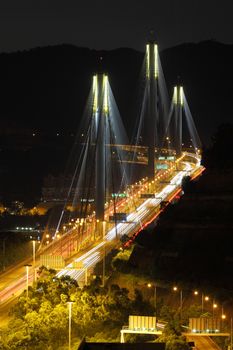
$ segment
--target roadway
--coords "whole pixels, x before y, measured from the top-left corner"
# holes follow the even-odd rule
[[[117,235],[118,238],[123,235],[131,235],[136,232],[148,222],[156,218],[160,212],[160,203],[164,201],[169,201],[180,187],[181,186],[182,178],[195,172],[200,166],[199,163],[196,168],[188,162],[184,162],[184,168],[175,175],[169,183],[170,184],[165,185],[161,191],[155,194],[155,198],[149,198],[145,200],[132,212],[127,217],[127,222],[121,222],[107,232],[103,240],[92,248],[74,260],[75,263],[82,266],[81,270],[72,269],[73,265],[72,263],[68,264],[66,268],[60,271],[57,276],[59,277],[67,275],[77,280],[83,279],[85,271],[93,268],[97,262],[101,260],[110,242],[114,241]]]
[[[26,275],[25,264],[29,264],[31,263],[30,259],[25,259],[25,260],[13,267],[9,268],[4,272],[0,276],[0,325],[3,326],[9,321],[8,313],[10,309],[14,304],[16,302],[16,298],[21,294],[24,289],[26,289]],[[32,283],[32,273],[29,276],[29,282]]]
[[[77,280],[83,279],[86,270],[92,269],[98,261],[100,261],[105,253],[120,241],[117,238],[125,234],[131,236],[138,231],[149,222],[153,221],[160,213],[160,202],[171,200],[178,189],[179,191],[182,179],[185,175],[190,175],[202,169],[198,160],[196,164],[187,162],[183,162],[183,166],[182,170],[173,172],[169,183],[161,183],[162,188],[156,193],[154,198],[140,199],[140,193],[136,199],[136,206],[130,208],[132,210],[127,217],[127,222],[123,223],[121,222],[116,225],[112,224],[106,233],[105,237],[96,242],[89,239],[90,246],[84,250],[77,253],[75,258],[73,258],[73,262],[82,266],[80,270],[72,269],[73,265],[72,263],[67,265],[65,269],[61,270],[58,274],[58,276],[69,275]],[[26,288],[26,273],[24,265],[24,262],[0,275],[0,311],[6,307],[8,300],[12,300]],[[61,240],[56,242],[54,246],[53,254],[59,253],[60,247],[65,243]],[[64,240],[68,245],[68,249],[71,249],[69,241],[71,237],[69,233],[64,236]],[[29,273],[29,282],[32,282],[33,278],[33,268]],[[129,199],[126,199],[120,203],[124,206]],[[110,205],[107,212],[110,214],[112,209]],[[29,260],[25,262],[32,265],[32,260]],[[144,182],[144,188],[148,185]],[[46,250],[42,252],[46,254]],[[37,265],[40,264],[38,260]]]
[[[195,343],[195,350],[221,350],[221,348],[208,336],[202,336],[198,335],[200,336],[186,336],[187,340]]]

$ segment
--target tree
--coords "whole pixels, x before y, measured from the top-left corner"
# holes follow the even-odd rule
[[[190,350],[190,347],[188,343],[186,342],[185,337],[180,336],[178,337],[174,335],[167,340],[166,345],[166,350]]]
[[[222,170],[233,169],[233,159],[232,155],[233,143],[233,124],[229,123],[225,123],[220,125],[212,138],[212,146],[209,148],[204,150],[202,164],[208,168],[212,168]]]

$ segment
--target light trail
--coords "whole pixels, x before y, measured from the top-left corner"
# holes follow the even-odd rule
[[[187,162],[183,162],[184,166],[184,170],[180,171],[174,175],[169,184],[168,184],[159,192],[155,193],[155,198],[150,198],[145,200],[132,212],[128,214],[126,223],[119,223],[108,231],[105,237],[105,239],[97,244],[89,250],[74,260],[77,263],[81,263],[82,269],[73,269],[73,263],[66,266],[66,268],[60,271],[57,275],[59,277],[67,275],[76,280],[79,281],[83,278],[87,269],[93,268],[96,263],[102,259],[105,245],[109,242],[113,241],[116,237],[116,232],[119,237],[125,234],[131,236],[136,235],[158,217],[162,210],[158,207],[162,201],[171,202],[176,195],[181,191],[180,186],[183,176],[190,175],[192,179],[193,179],[200,175],[205,169],[200,166],[200,156],[187,152],[186,155],[195,159],[195,164],[191,164]],[[24,289],[26,289],[26,276],[22,274],[16,281],[9,284],[4,289],[0,291],[0,304],[2,305],[12,297],[17,295]],[[29,274],[29,282],[33,282],[33,274]],[[146,184],[146,180],[141,182]],[[72,233],[72,229],[68,231]]]
[[[140,222],[145,222],[142,227],[145,227],[147,223],[146,221],[151,213],[153,211],[159,206],[161,202],[166,200],[175,190],[180,187],[183,177],[195,172],[201,165],[197,162],[196,166],[192,166],[189,162],[183,162],[184,166],[184,170],[178,172],[172,179],[169,184],[164,187],[161,191],[155,194],[155,198],[148,198],[141,204],[131,213],[127,217],[127,222],[123,223],[119,223],[114,227],[106,234],[105,239],[87,252],[82,255],[73,261],[82,263],[83,268],[79,270],[72,270],[73,264],[71,263],[64,269],[60,271],[57,275],[59,277],[67,275],[77,280],[82,279],[86,270],[94,267],[97,262],[100,261],[103,254],[103,249],[107,242],[113,241],[116,237],[116,231],[118,237],[126,234],[126,235],[133,231],[138,226],[140,226]],[[198,156],[196,157],[195,159],[199,160]],[[156,213],[155,217],[158,215]]]

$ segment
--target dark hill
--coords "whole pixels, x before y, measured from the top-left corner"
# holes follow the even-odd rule
[[[134,110],[136,92],[139,87],[140,75],[144,54],[127,48],[110,51],[96,51],[85,48],[79,48],[69,45],[64,45],[53,47],[37,48],[33,50],[0,55],[0,63],[1,125],[6,126],[53,131],[65,131],[76,130],[90,89],[92,76],[96,71],[101,70],[108,72],[113,90],[121,113],[128,130],[131,130],[130,126],[135,120],[135,108]],[[233,109],[231,101],[232,93],[233,70],[232,66],[233,56],[233,46],[222,44],[212,41],[195,44],[185,44],[165,50],[160,55],[170,94],[172,86],[177,82],[177,75],[183,84],[200,133],[204,142],[210,138],[219,123],[232,119]],[[101,63],[99,57],[103,57]]]
[[[136,120],[138,101],[138,91],[142,92],[142,78],[141,71],[144,54],[131,49],[123,48],[111,51],[98,51],[66,45],[41,48],[36,48],[32,50],[7,54],[0,54],[0,158],[0,197],[7,198],[10,191],[13,198],[30,193],[32,197],[39,195],[43,177],[49,173],[56,175],[64,170],[67,158],[74,139],[71,135],[76,133],[91,85],[93,72],[101,71],[108,72],[112,88],[122,117],[129,135]],[[170,94],[179,74],[185,88],[186,94],[201,137],[204,143],[208,143],[218,124],[232,120],[233,112],[232,98],[233,58],[233,45],[225,45],[212,41],[195,44],[186,44],[165,50],[160,54],[163,67]],[[32,133],[36,133],[36,137],[32,137]],[[58,132],[61,137],[55,137]]]
[[[192,187],[192,191],[187,191],[178,203],[171,206],[160,219],[155,229],[143,232],[137,238],[140,247],[135,247],[134,253],[131,258],[135,266],[143,270],[147,269],[155,278],[170,281],[189,284],[192,288],[196,287],[209,289],[213,288],[233,290],[232,276],[233,260],[233,227],[232,218],[233,196],[233,187],[232,183],[233,175],[232,171],[220,174],[216,171],[207,172],[203,174],[201,179]],[[144,258],[140,259],[143,254]]]
[[[142,54],[130,49],[120,49],[107,52],[99,52],[84,48],[79,48],[69,45],[64,45],[52,47],[38,48],[29,51],[0,55],[0,71],[1,81],[0,85],[1,103],[1,118],[3,125],[21,129],[25,128],[34,130],[59,132],[76,131],[91,87],[93,73],[100,71],[107,72],[111,78],[111,84],[115,95],[127,116],[129,107],[128,101],[132,87],[135,87],[143,56]]]

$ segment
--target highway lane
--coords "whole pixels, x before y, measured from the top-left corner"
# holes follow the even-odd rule
[[[191,341],[195,343],[195,350],[221,350],[221,349],[210,337],[206,336],[187,336],[187,340],[191,342]]]
[[[159,205],[162,201],[167,200],[174,190],[180,186],[183,176],[194,172],[199,165],[195,167],[187,162],[185,164],[185,170],[179,171],[174,175],[169,184],[163,184],[164,186],[161,191],[155,194],[157,198],[150,198],[145,200],[127,216],[128,223],[118,223],[115,228],[112,224],[112,228],[107,233],[104,240],[97,243],[93,241],[93,246],[86,251],[79,253],[79,257],[75,261],[83,264],[83,270],[71,271],[72,265],[68,265],[67,268],[59,272],[58,276],[65,275],[69,275],[76,279],[83,278],[86,269],[92,268],[97,262],[101,260],[104,250],[109,249],[109,246],[112,246],[116,236],[120,236],[124,234],[129,234],[131,235],[139,230],[145,223],[152,219],[154,214],[158,211]],[[26,288],[26,274],[25,267],[21,265],[14,269],[9,273],[0,275],[0,305]],[[32,274],[30,271],[29,276],[29,281],[32,282]],[[68,241],[70,238],[68,233],[64,239]],[[57,252],[59,252],[59,248],[60,242],[57,242]],[[26,262],[33,264],[30,260]],[[120,204],[124,204],[123,200]]]
[[[59,277],[67,275],[77,280],[82,279],[85,272],[85,270],[92,268],[97,262],[101,260],[103,254],[104,248],[108,242],[113,241],[116,237],[116,233],[118,237],[128,233],[132,235],[132,231],[136,228],[139,229],[140,225],[146,222],[162,201],[166,200],[174,191],[176,189],[181,186],[182,179],[185,175],[189,174],[194,170],[192,166],[189,162],[184,162],[184,170],[178,172],[173,178],[168,185],[167,185],[159,192],[155,194],[156,198],[149,198],[145,200],[142,204],[138,206],[134,212],[130,213],[127,217],[128,222],[124,223],[119,223],[107,233],[104,240],[91,249],[86,253],[75,259],[75,263],[76,262],[82,263],[82,269],[78,270],[72,270],[72,263],[68,265],[65,269],[61,270],[57,275]]]

